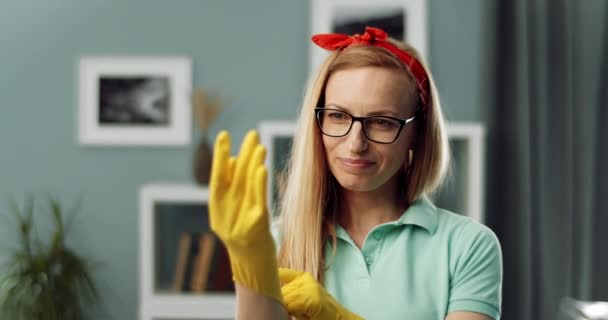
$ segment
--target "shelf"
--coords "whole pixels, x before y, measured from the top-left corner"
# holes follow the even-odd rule
[[[141,304],[141,311],[151,319],[165,318],[170,319],[234,319],[236,302],[234,295],[214,295],[205,296],[185,295],[158,295]]]
[[[175,292],[173,286],[180,235],[186,232],[192,234],[209,232],[207,210],[208,188],[189,184],[165,183],[155,183],[142,186],[139,195],[140,252],[139,259],[140,281],[140,320],[189,319],[233,319],[235,312],[235,300],[234,289],[217,286],[200,293],[182,292]],[[227,275],[222,272],[214,283],[226,283],[225,279],[230,279],[229,265]],[[216,268],[216,272],[226,268]],[[214,266],[222,266],[225,264],[221,263]],[[219,248],[216,242],[215,251]]]

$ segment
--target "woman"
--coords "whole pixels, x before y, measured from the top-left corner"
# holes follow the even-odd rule
[[[230,142],[227,132],[218,134],[211,183],[210,212],[211,227],[228,247],[237,291],[237,314],[240,319],[287,319],[289,315],[299,318],[322,319],[498,319],[500,315],[500,295],[502,276],[501,252],[497,239],[488,228],[465,217],[434,207],[427,198],[442,182],[448,163],[448,147],[438,95],[428,69],[413,48],[388,38],[382,30],[368,27],[362,35],[315,35],[312,40],[318,45],[333,52],[326,60],[308,89],[299,119],[290,161],[288,177],[274,234],[278,253],[269,229],[266,199],[266,170],[263,164],[265,153],[254,131],[245,137],[238,157],[230,158]]]

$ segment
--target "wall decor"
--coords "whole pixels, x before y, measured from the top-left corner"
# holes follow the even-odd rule
[[[427,28],[427,0],[380,0],[376,1],[354,0],[311,0],[311,36],[315,34],[324,33],[363,34],[366,26],[379,27],[388,33],[389,37],[404,41],[414,46],[422,56],[428,59]],[[310,48],[310,65],[309,73],[313,75],[329,52],[311,43]]]
[[[79,75],[78,140],[81,145],[188,145],[191,139],[192,115],[190,100],[192,88],[191,61],[185,57],[82,57],[79,62]]]

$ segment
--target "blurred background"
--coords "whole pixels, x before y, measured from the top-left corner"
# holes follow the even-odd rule
[[[259,0],[255,1],[222,0],[138,1],[4,0],[0,2],[0,215],[0,248],[19,246],[19,230],[10,214],[12,195],[22,207],[27,194],[53,194],[68,207],[82,195],[82,204],[65,243],[76,252],[101,263],[91,273],[106,310],[93,315],[93,319],[137,319],[140,306],[140,259],[146,244],[140,243],[140,189],[154,181],[194,185],[193,165],[202,131],[188,123],[188,143],[163,146],[88,145],[79,143],[79,60],[85,56],[187,56],[191,62],[191,87],[220,92],[230,101],[205,132],[211,141],[220,129],[230,130],[235,145],[249,129],[266,120],[295,120],[309,74],[310,1]],[[563,297],[608,301],[608,145],[608,4],[605,0],[426,0],[428,57],[448,121],[474,123],[485,127],[483,187],[484,222],[496,232],[502,244],[504,262],[503,319],[555,319]],[[42,214],[35,216],[42,240],[53,235],[53,219]],[[161,94],[161,110],[166,111],[166,95]],[[1,254],[0,262],[10,261],[9,256]],[[44,199],[36,208],[45,211]]]

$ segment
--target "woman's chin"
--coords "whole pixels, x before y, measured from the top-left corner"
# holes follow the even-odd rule
[[[370,180],[370,179],[359,176],[354,177],[350,176],[352,177],[347,177],[337,178],[337,180],[341,186],[343,188],[349,191],[358,192],[367,192],[375,190],[377,187]]]

